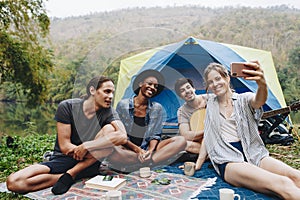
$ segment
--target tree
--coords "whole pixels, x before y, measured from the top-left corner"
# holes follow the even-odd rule
[[[299,78],[300,74],[299,66],[300,62],[300,49],[299,45],[296,45],[295,48],[290,51],[289,54],[287,66],[280,72],[280,76],[279,76],[283,90],[284,95],[288,104],[290,104],[298,100],[299,100],[300,92],[300,82]]]
[[[300,50],[299,43],[300,42],[296,43],[295,48],[290,51],[289,54],[288,59],[287,66],[281,70],[278,74],[279,78],[287,104],[290,105],[293,103],[298,102],[300,99],[299,100],[300,94],[300,81],[299,79],[300,75],[300,71],[299,67],[300,63]],[[296,124],[300,122],[300,113],[298,112],[291,112],[291,117],[292,119]]]
[[[47,90],[48,80],[47,76],[52,69],[53,65],[52,60],[52,51],[45,47],[50,45],[47,36],[49,33],[50,20],[47,15],[44,6],[43,0],[1,0],[0,3],[0,86],[8,85],[23,94],[28,101],[28,105],[33,105],[45,101],[47,94]]]

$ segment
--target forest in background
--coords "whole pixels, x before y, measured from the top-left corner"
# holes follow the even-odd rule
[[[117,80],[119,63],[121,59],[145,50],[167,44],[180,41],[190,36],[200,39],[249,47],[270,51],[273,56],[274,62],[285,97],[287,104],[299,99],[300,95],[299,67],[300,61],[300,10],[283,5],[269,8],[229,7],[212,9],[207,7],[190,6],[159,8],[161,7],[125,9],[108,12],[95,13],[88,15],[76,17],[61,18],[51,18],[50,35],[51,44],[49,48],[53,50],[54,70],[49,74],[48,97],[48,102],[58,102],[64,99],[79,96],[84,92],[85,88],[75,86],[76,84],[84,86],[86,81],[92,76],[101,73],[107,74]],[[2,99],[11,100],[22,100],[22,93],[15,93],[7,83],[3,85]],[[295,113],[296,121],[300,122],[300,117]],[[90,65],[97,66],[96,69],[88,66]]]

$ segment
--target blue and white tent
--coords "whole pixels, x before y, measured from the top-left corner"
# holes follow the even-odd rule
[[[115,106],[120,99],[124,98],[128,98],[134,95],[132,88],[132,84],[137,74],[148,69],[153,69],[161,72],[165,78],[165,90],[153,99],[162,104],[166,112],[166,122],[171,123],[177,123],[177,109],[181,106],[183,102],[176,94],[174,90],[174,84],[178,78],[185,77],[192,79],[197,93],[205,93],[205,89],[203,77],[203,73],[208,64],[212,62],[216,62],[226,66],[230,71],[230,62],[239,62],[255,60],[259,61],[264,71],[269,89],[269,93],[267,101],[264,107],[264,111],[281,108],[286,106],[284,98],[274,65],[271,53],[266,51],[256,49],[204,40],[190,37],[182,41],[159,47],[146,51],[122,60],[120,65],[120,69],[115,97]],[[255,92],[257,88],[255,81],[247,81],[241,78],[233,78],[231,79],[234,90],[239,93],[250,91]]]

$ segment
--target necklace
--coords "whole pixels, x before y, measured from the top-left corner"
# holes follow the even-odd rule
[[[233,104],[232,100],[231,99],[227,101],[226,100],[226,104],[222,104],[226,109],[228,106],[232,106]]]
[[[230,117],[233,111],[233,103],[232,99],[227,99],[226,103],[224,104],[220,104],[221,108],[220,112],[223,113],[223,114],[226,119]]]

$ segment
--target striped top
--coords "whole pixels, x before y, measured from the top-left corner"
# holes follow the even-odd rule
[[[237,134],[240,139],[247,161],[248,162],[258,166],[260,163],[261,159],[269,155],[269,153],[264,144],[259,134],[258,127],[259,122],[263,112],[262,108],[254,110],[251,105],[250,101],[255,94],[250,92],[240,94],[234,93],[232,97],[236,121],[237,129]],[[244,159],[242,153],[227,142],[223,138],[221,135],[221,123],[219,111],[219,107],[217,99],[214,94],[210,94],[207,104],[204,133],[204,140],[206,149],[208,153],[210,159],[213,164],[214,168],[217,172],[219,174],[218,164],[222,164],[228,162],[244,162]]]

